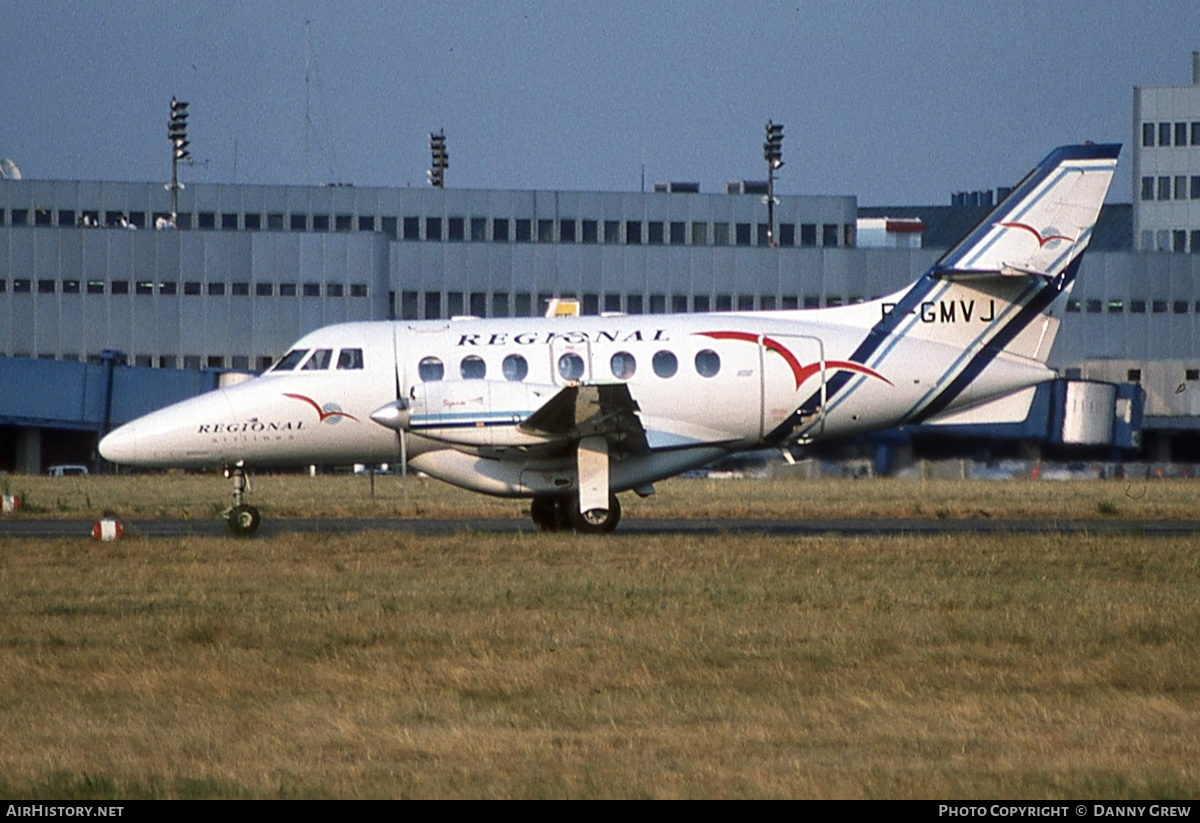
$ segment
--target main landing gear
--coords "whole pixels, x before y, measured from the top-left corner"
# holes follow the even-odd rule
[[[233,490],[232,495],[233,505],[225,514],[227,524],[231,534],[236,537],[248,538],[256,532],[261,524],[262,519],[259,510],[255,507],[244,503],[244,498],[247,482],[244,467],[240,464],[225,469],[225,477],[233,479]]]
[[[542,496],[533,498],[530,509],[531,518],[541,531],[547,532],[572,530],[582,533],[605,533],[613,531],[617,526],[621,517],[621,506],[615,494],[610,494],[608,509],[594,509],[587,512],[579,512],[578,496]]]

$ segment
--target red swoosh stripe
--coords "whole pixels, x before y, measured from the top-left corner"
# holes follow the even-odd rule
[[[1061,235],[1050,235],[1044,238],[1041,235],[1037,230],[1027,224],[1016,222],[1003,222],[998,224],[1002,227],[1017,229],[1021,229],[1032,233],[1039,243],[1039,247],[1043,247],[1049,242],[1053,240],[1063,240],[1069,242],[1073,242],[1072,238]]]
[[[323,422],[327,419],[334,417],[341,417],[360,422],[357,418],[350,414],[342,411],[325,411],[312,399],[302,395],[289,393],[285,393],[284,396],[304,402],[312,406],[319,416],[319,422]]]
[[[778,353],[784,359],[793,373],[797,390],[807,380],[821,370],[821,364],[817,362],[806,366],[802,365],[792,352],[774,339],[764,336],[761,341],[765,349]],[[891,386],[891,381],[868,367],[852,361],[825,361],[826,371],[850,371],[879,379]],[[758,343],[760,336],[749,332],[725,331],[699,333],[716,340],[737,340],[747,342]]]

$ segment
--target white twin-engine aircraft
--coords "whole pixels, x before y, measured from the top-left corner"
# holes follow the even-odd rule
[[[246,469],[302,465],[399,462],[449,483],[491,495],[532,498],[531,517],[545,530],[611,531],[621,518],[617,492],[652,493],[652,483],[737,451],[815,441],[975,411],[979,420],[1015,393],[1056,375],[1045,365],[1065,303],[1115,168],[1120,145],[1085,145],[1061,147],[1047,156],[988,217],[908,288],[879,300],[820,310],[523,319],[369,322],[335,325],[306,334],[271,370],[254,379],[181,402],[124,425],[102,439],[99,452],[114,463],[147,467],[224,467],[235,485],[227,523],[236,535],[254,533],[261,514],[243,500]]]

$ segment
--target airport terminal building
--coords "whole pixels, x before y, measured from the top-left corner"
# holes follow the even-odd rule
[[[583,313],[620,312],[635,314],[808,308],[849,304],[889,294],[920,276],[958,235],[987,212],[986,204],[859,210],[855,197],[781,196],[775,210],[775,244],[768,243],[767,214],[759,183],[729,183],[725,192],[707,193],[690,184],[663,184],[648,192],[508,191],[320,186],[189,184],[179,195],[177,220],[168,228],[172,198],[161,182],[144,183],[0,179],[0,372],[6,391],[0,401],[0,469],[38,471],[58,456],[46,432],[73,430],[71,455],[93,446],[98,433],[142,411],[216,384],[216,372],[264,370],[299,336],[323,325],[352,320],[445,320],[461,316],[541,316],[550,297],[576,296]],[[1143,438],[1105,443],[1159,459],[1199,459],[1191,434],[1200,428],[1200,56],[1195,56],[1194,85],[1173,90],[1135,89],[1133,159],[1135,195],[1131,206],[1106,206],[1071,298],[1051,360],[1065,380],[1135,385],[1145,392]],[[876,238],[859,240],[860,217],[885,227],[883,243]],[[1047,434],[1039,424],[1018,435],[1031,442]],[[905,242],[886,241],[889,221]]]

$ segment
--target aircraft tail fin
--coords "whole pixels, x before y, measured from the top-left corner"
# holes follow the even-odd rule
[[[942,257],[934,266],[934,275],[949,279],[965,279],[981,276],[1017,276],[1038,275],[1052,279],[1065,275],[1071,280],[1080,257],[1090,241],[1099,212],[1113,175],[1120,150],[1120,144],[1089,144],[1056,148],[970,233]]]

